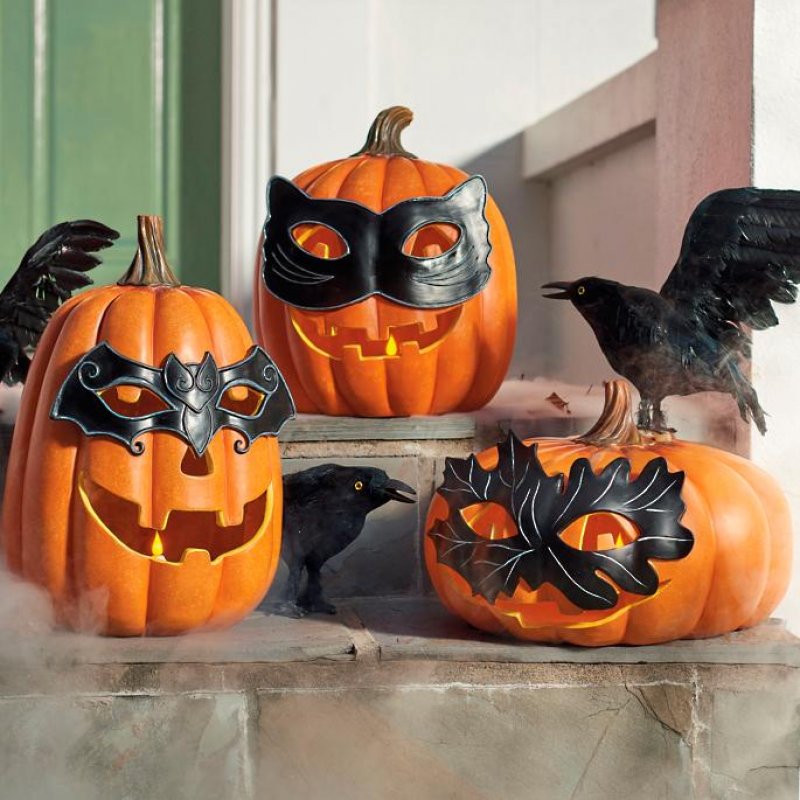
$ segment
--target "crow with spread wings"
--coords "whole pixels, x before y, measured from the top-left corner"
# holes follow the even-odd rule
[[[640,393],[638,427],[658,431],[668,430],[661,404],[664,397],[710,391],[732,394],[743,419],[751,418],[762,434],[766,431],[765,415],[742,362],[750,356],[750,329],[760,330],[779,324],[772,303],[794,303],[800,278],[800,191],[745,188],[721,190],[706,197],[693,211],[685,231],[679,258],[659,292],[596,277],[545,284],[542,288],[559,290],[544,297],[570,300],[592,328],[602,350],[614,370],[632,382]]]
[[[36,345],[52,313],[77,289],[90,285],[92,281],[85,273],[102,262],[93,253],[110,246],[119,236],[118,232],[98,222],[90,220],[79,220],[58,224],[44,232],[23,256],[19,266],[0,294],[0,379],[9,384],[25,381],[30,363],[29,353]]]

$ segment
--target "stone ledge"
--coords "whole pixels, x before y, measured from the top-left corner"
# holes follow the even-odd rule
[[[786,630],[781,620],[770,620],[755,628],[709,639],[677,641],[659,645],[588,648],[520,642],[480,633],[448,612],[434,599],[399,598],[378,603],[360,600],[352,601],[352,606],[378,644],[381,660],[425,660],[471,662],[595,664],[751,664],[800,666],[800,641]]]
[[[338,617],[292,620],[256,613],[230,631],[163,639],[102,639],[85,635],[0,631],[0,768],[4,800],[57,796],[61,800],[104,800],[109,796],[255,799],[260,797],[349,798],[403,797],[526,798],[533,800],[597,800],[610,797],[751,798],[798,800],[799,642],[777,623],[711,640],[635,648],[580,649],[508,642],[475,633],[430,600],[360,600],[342,604]]]
[[[4,633],[0,647],[0,671],[33,664],[81,666],[147,664],[201,664],[205,665],[280,664],[319,662],[353,662],[365,656],[369,661],[403,661],[492,662],[514,664],[722,664],[800,666],[800,640],[787,632],[780,621],[772,620],[752,629],[711,639],[678,641],[662,645],[592,648],[524,643],[481,634],[447,612],[436,600],[421,598],[373,599],[346,600],[335,617],[316,615],[297,620],[258,611],[230,630],[160,638],[112,638],[58,631],[44,634]]]

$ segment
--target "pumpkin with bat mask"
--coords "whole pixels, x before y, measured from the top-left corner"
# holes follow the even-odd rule
[[[257,263],[254,314],[258,340],[272,353],[288,382],[301,411],[375,417],[467,411],[482,407],[496,392],[506,373],[514,342],[516,318],[516,290],[513,254],[506,225],[482,178],[416,158],[401,147],[400,132],[413,118],[409,109],[393,107],[381,112],[373,124],[363,149],[351,157],[313,167],[293,179],[273,178],[268,187],[268,217]]]
[[[214,628],[236,623],[260,601],[272,581],[279,557],[282,502],[280,464],[275,434],[293,413],[293,402],[280,374],[266,353],[254,345],[240,317],[224,299],[210,291],[179,285],[164,257],[160,218],[139,217],[139,252],[121,283],[80,294],[60,308],[45,331],[24,390],[11,451],[3,512],[3,540],[7,561],[14,571],[49,590],[62,623],[114,635],[173,634],[201,627]]]
[[[788,586],[792,531],[787,502],[775,481],[742,457],[672,437],[646,438],[635,427],[630,412],[630,388],[623,380],[606,385],[606,409],[593,429],[578,439],[533,439],[523,443],[511,434],[503,444],[466,459],[448,459],[443,480],[429,510],[425,539],[425,563],[438,594],[448,608],[478,628],[530,640],[584,645],[647,644],[679,638],[708,637],[755,624],[770,615]]]

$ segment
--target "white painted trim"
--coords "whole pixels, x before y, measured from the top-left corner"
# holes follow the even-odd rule
[[[266,182],[274,170],[273,107],[273,45],[274,3],[269,0],[223,0],[222,41],[222,135],[221,284],[223,293],[248,322],[251,318],[253,266],[259,232],[264,220]]]
[[[654,52],[622,72],[527,128],[523,131],[523,153],[522,176],[527,179],[548,179],[600,156],[655,133],[656,101],[657,52]]]

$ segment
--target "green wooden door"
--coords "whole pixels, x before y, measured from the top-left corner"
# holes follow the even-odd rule
[[[5,281],[30,243],[49,225],[65,219],[92,217],[119,229],[122,235],[93,276],[96,282],[115,282],[133,257],[136,214],[153,213],[164,215],[168,253],[184,282],[219,288],[220,107],[220,0],[0,0],[0,280]]]

